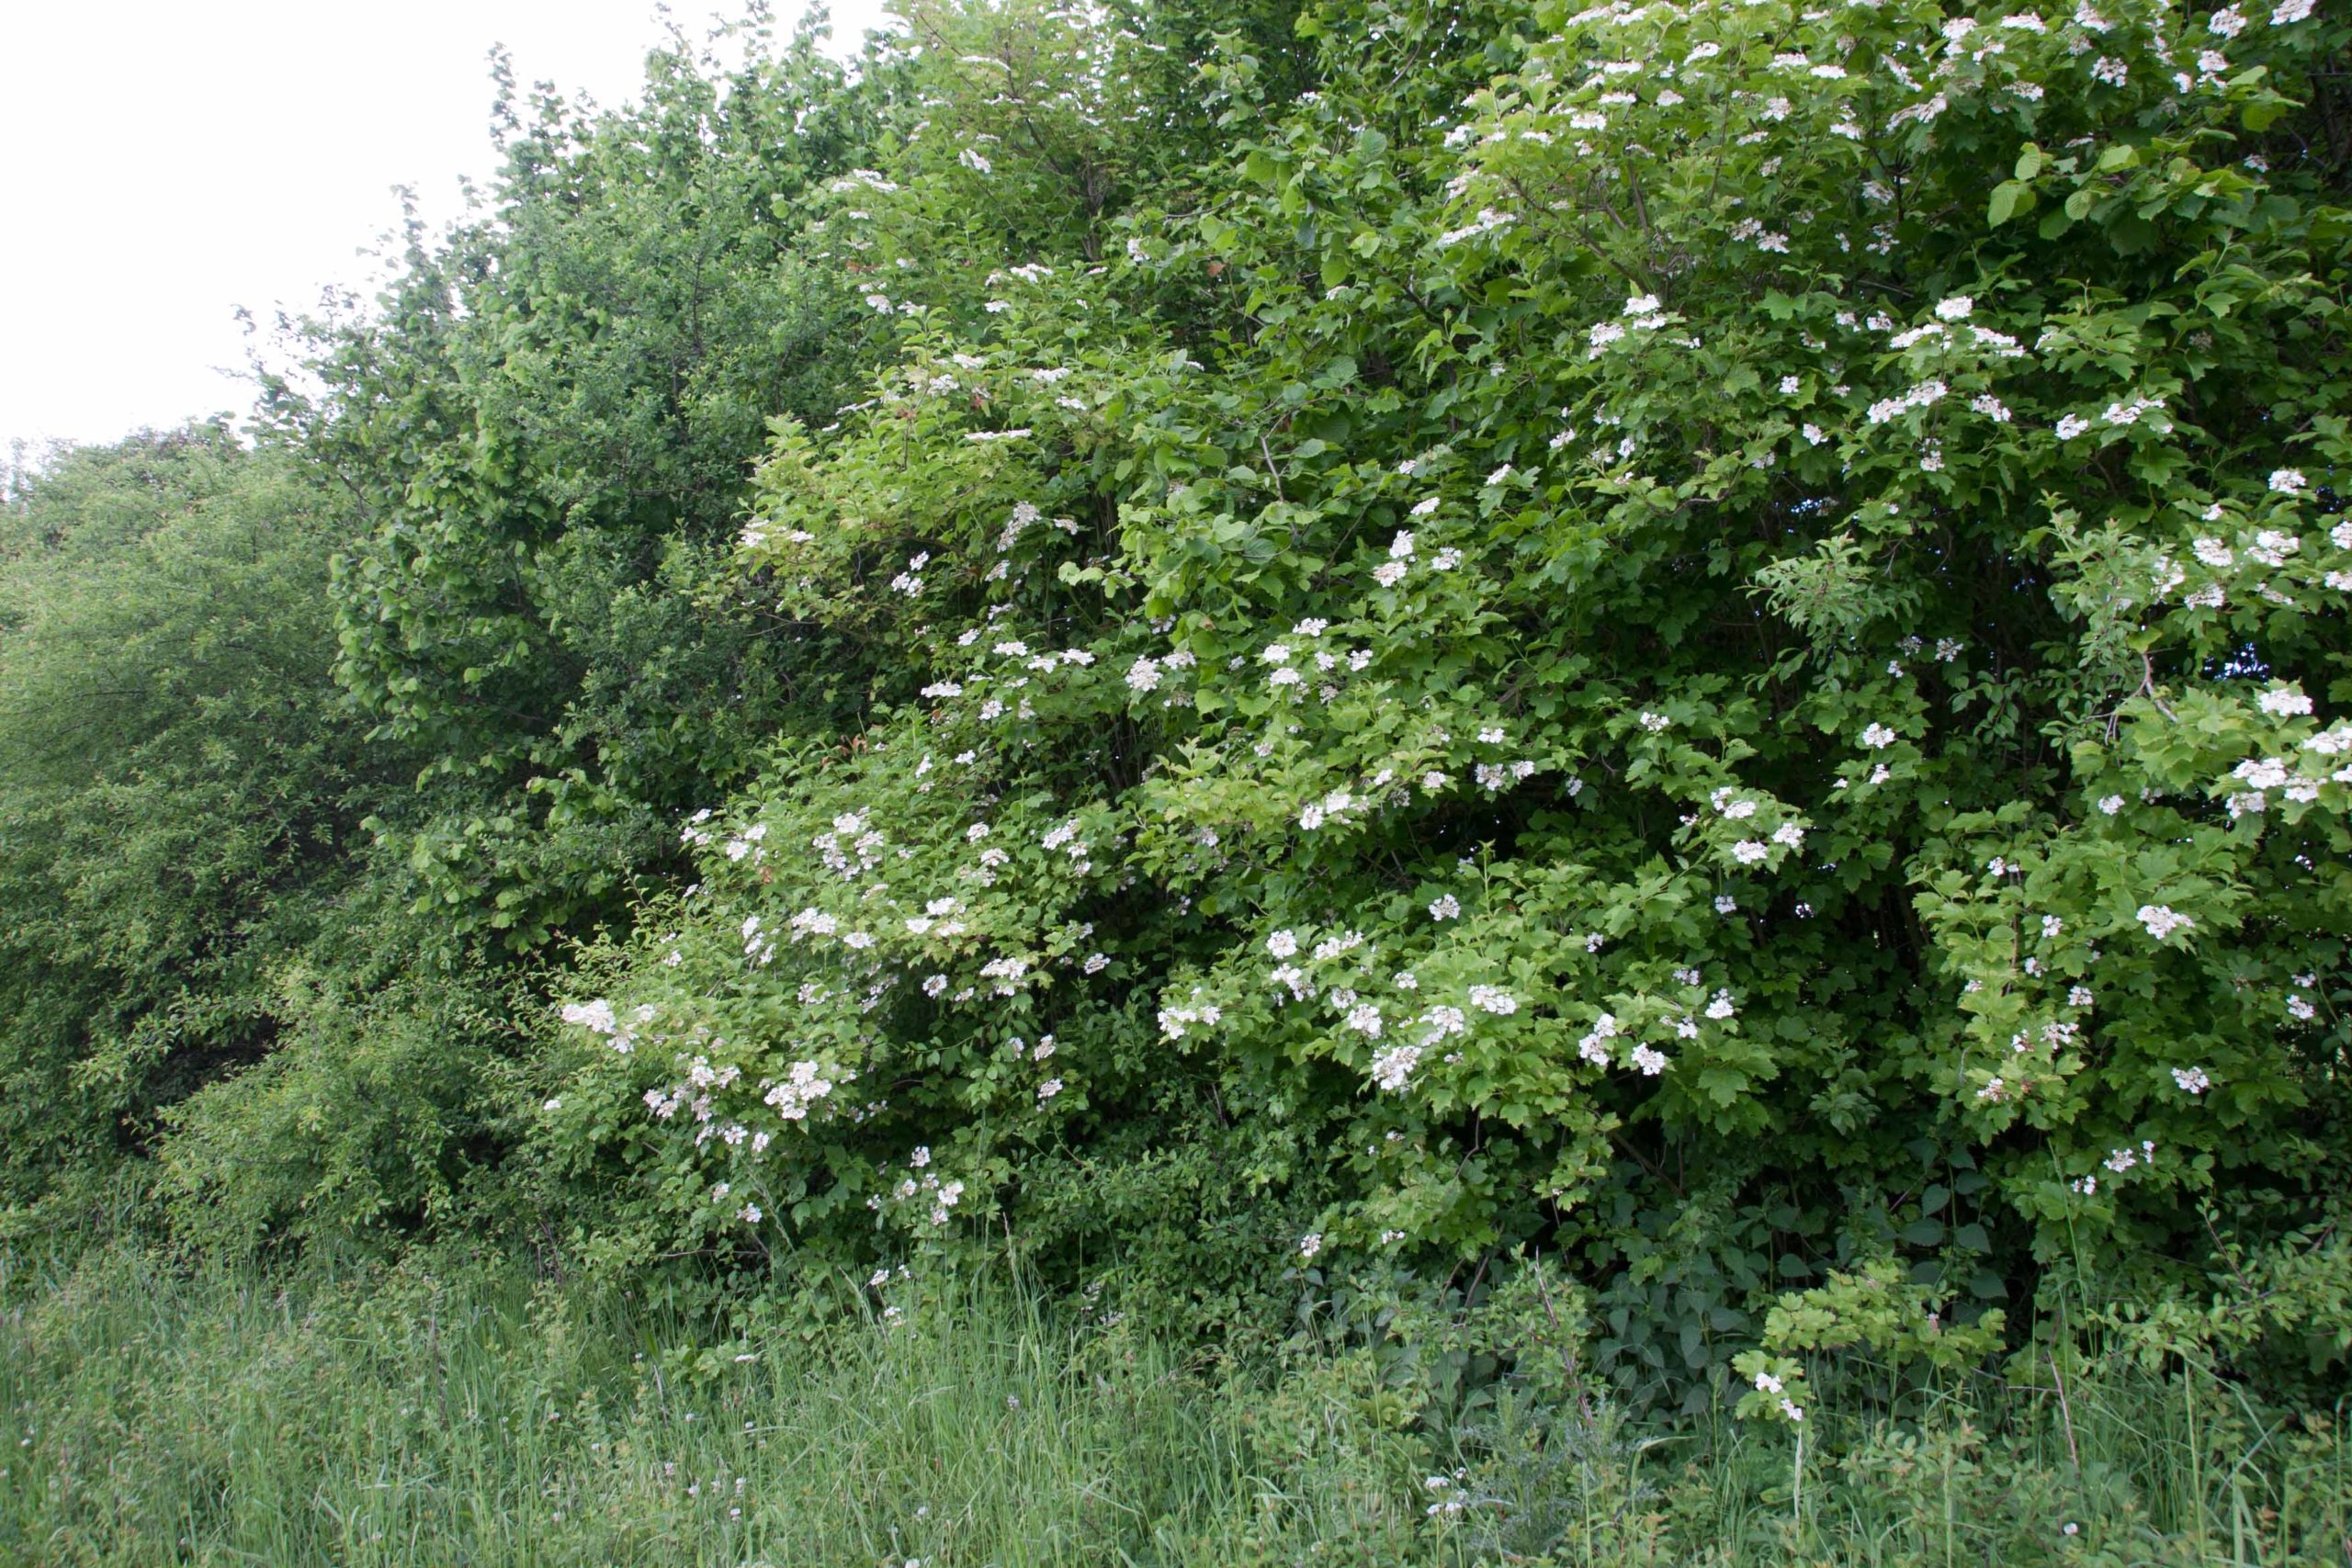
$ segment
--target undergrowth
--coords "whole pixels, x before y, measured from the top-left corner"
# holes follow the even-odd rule
[[[2352,1526],[2352,1471],[2337,1413],[2285,1416],[2193,1367],[2149,1371],[2120,1354],[1978,1382],[1900,1412],[1863,1396],[1816,1404],[1801,1454],[1785,1427],[1639,1424],[1555,1379],[1508,1374],[1452,1400],[1374,1347],[1306,1337],[1248,1357],[1192,1349],[1114,1312],[1057,1314],[1001,1272],[916,1292],[898,1322],[856,1316],[764,1343],[728,1337],[662,1294],[548,1280],[505,1259],[444,1253],[393,1264],[313,1259],[298,1271],[171,1261],[128,1242],[67,1262],[0,1255],[0,1562],[28,1564],[960,1564],[1527,1563],[2344,1563]]]

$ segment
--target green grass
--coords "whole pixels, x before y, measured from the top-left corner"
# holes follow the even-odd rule
[[[876,1565],[1333,1563],[2352,1563],[2352,1467],[2329,1419],[2265,1416],[2231,1390],[2104,1367],[2071,1379],[2063,1410],[2052,1391],[2016,1386],[1901,1424],[1823,1411],[1797,1503],[1791,1445],[1778,1433],[1632,1431],[1601,1412],[1556,1418],[1503,1399],[1441,1423],[1369,1352],[1296,1354],[1269,1368],[1227,1368],[1118,1323],[1063,1323],[1003,1284],[967,1284],[918,1302],[905,1324],[855,1323],[755,1348],[713,1347],[687,1314],[491,1265],[181,1270],[126,1247],[46,1267],[0,1253],[0,1563]]]

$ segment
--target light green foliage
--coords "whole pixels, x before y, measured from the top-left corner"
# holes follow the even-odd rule
[[[297,470],[243,450],[220,426],[195,425],[61,457],[20,484],[0,517],[0,1202],[24,1203],[80,1166],[101,1166],[153,1134],[156,1111],[225,1067],[258,1057],[274,1037],[269,964],[313,932],[376,766],[336,715],[338,697],[327,675],[334,635],[322,592],[334,516]]]
[[[504,73],[494,123],[506,164],[481,212],[435,242],[413,231],[403,265],[376,307],[294,324],[290,344],[305,374],[273,378],[265,405],[278,436],[351,487],[357,536],[335,557],[336,678],[382,735],[426,752],[416,792],[373,815],[369,829],[416,879],[415,908],[466,937],[525,953],[624,915],[637,878],[662,864],[670,813],[739,773],[774,729],[824,729],[854,697],[832,644],[787,639],[773,613],[718,578],[714,566],[737,521],[747,472],[772,414],[826,415],[868,357],[850,281],[805,231],[808,197],[862,146],[877,87],[860,87],[802,37],[779,49],[757,15],[714,48],[749,57],[732,67],[679,38],[651,57],[639,101],[603,111],[542,91],[523,104]]]

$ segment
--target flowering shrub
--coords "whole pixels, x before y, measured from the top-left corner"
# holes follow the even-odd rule
[[[2193,13],[2140,0],[2053,12],[1701,3],[1474,9],[1450,44],[1380,6],[1311,11],[1319,88],[1272,103],[1248,52],[1212,51],[1205,75],[1238,143],[1224,164],[1075,212],[1049,254],[991,251],[991,189],[1069,191],[1133,144],[1132,34],[978,13],[911,62],[923,113],[879,167],[838,181],[829,225],[878,275],[901,355],[833,426],[780,425],[739,551],[745,591],[869,653],[882,671],[861,733],[779,751],[748,788],[683,823],[701,881],[651,911],[605,996],[571,1012],[576,1065],[542,1135],[568,1159],[625,1161],[675,1235],[887,1254],[1029,1223],[1040,1173],[1206,1146],[1266,1208],[1265,1270],[1385,1250],[1439,1258],[1548,1240],[1606,1268],[1657,1251],[1652,1222],[1702,1189],[1789,1204],[1758,1291],[1837,1258],[1895,1252],[1985,1299],[2062,1250],[2154,1269],[2197,1202],[2299,1191],[2340,1164],[2352,724],[2330,707],[2346,697],[2345,173],[2341,22],[2301,2]]]

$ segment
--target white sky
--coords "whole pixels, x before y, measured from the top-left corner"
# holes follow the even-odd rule
[[[244,339],[231,312],[242,303],[266,321],[277,304],[307,309],[326,283],[366,286],[375,272],[361,253],[398,222],[397,185],[411,186],[435,220],[458,212],[459,174],[485,183],[496,167],[488,130],[490,48],[503,42],[523,85],[544,79],[612,105],[635,96],[645,51],[662,35],[649,0],[3,0],[0,6],[0,455],[15,438],[108,442],[138,427],[249,407]],[[832,0],[836,44],[878,23],[881,0]],[[697,39],[716,0],[676,0],[675,12]],[[801,13],[801,0],[778,0],[780,33]]]

